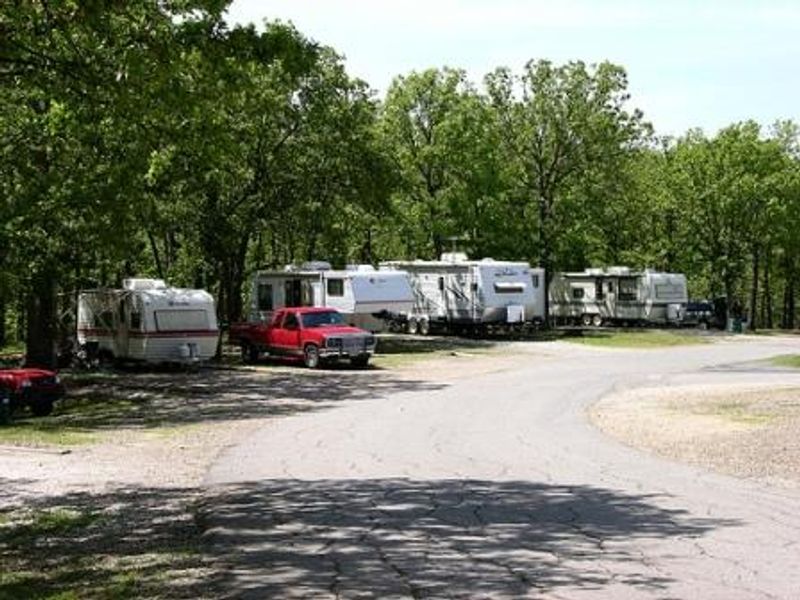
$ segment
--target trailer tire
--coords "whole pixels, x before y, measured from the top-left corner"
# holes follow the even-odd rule
[[[603,320],[601,316],[602,315],[596,314],[592,316],[592,325],[595,327],[601,327],[603,323]]]
[[[418,331],[420,335],[425,336],[429,335],[430,331],[430,324],[429,319],[425,318],[421,318],[418,323]]]
[[[317,369],[320,365],[320,361],[319,348],[314,344],[307,344],[304,348],[303,357],[305,366],[312,369]]]
[[[407,322],[406,326],[406,330],[408,334],[412,335],[416,335],[419,331],[419,325],[418,320],[414,317],[410,317]]]
[[[583,314],[581,317],[580,321],[582,326],[584,327],[588,327],[592,326],[593,319],[591,314]]]

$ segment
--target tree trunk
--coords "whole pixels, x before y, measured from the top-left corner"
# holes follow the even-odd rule
[[[763,284],[762,311],[763,317],[761,321],[761,325],[771,330],[774,326],[773,319],[773,302],[770,275],[771,274],[772,252],[769,248],[764,257],[764,279]]]
[[[6,317],[7,309],[5,296],[0,292],[0,347],[6,346],[7,342]]]
[[[544,325],[545,329],[550,329],[551,325],[550,312],[550,300],[549,296],[550,282],[553,274],[552,270],[551,251],[549,234],[548,230],[550,213],[550,202],[544,194],[540,194],[538,205],[539,205],[539,233],[540,255],[540,265],[545,271],[543,291],[544,309]]]
[[[54,277],[48,272],[34,274],[27,301],[26,365],[50,369],[55,369],[57,365],[56,336],[56,286]]]
[[[749,322],[749,327],[752,331],[756,331],[757,327],[758,307],[759,265],[760,267],[760,249],[758,245],[755,245],[753,249],[752,278],[752,283],[750,293],[749,314],[748,318]]]

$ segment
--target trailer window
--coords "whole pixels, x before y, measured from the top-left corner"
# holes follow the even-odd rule
[[[259,283],[257,287],[257,309],[260,311],[273,311],[273,288],[272,284]]]
[[[619,279],[619,284],[618,299],[622,301],[633,301],[637,300],[637,280],[634,278]]]
[[[204,310],[157,310],[155,314],[156,327],[158,331],[193,331],[208,330],[209,326],[208,313]]]
[[[525,284],[520,282],[494,282],[494,291],[499,294],[517,294],[524,293],[525,288]]]
[[[685,293],[682,285],[678,284],[671,284],[657,284],[655,287],[656,298],[660,300],[669,300],[680,301],[684,300]]]
[[[584,298],[584,289],[580,287],[576,287],[572,288],[572,298],[575,300],[579,300]]]
[[[141,329],[141,313],[137,312],[130,312],[130,328],[136,330]]]
[[[532,277],[532,284],[533,288],[538,289],[540,284],[539,274],[533,274]]]
[[[344,296],[344,280],[340,278],[332,278],[327,280],[327,295],[334,297],[340,297]]]
[[[604,299],[604,295],[603,280],[597,280],[595,286],[595,299],[599,301]]]

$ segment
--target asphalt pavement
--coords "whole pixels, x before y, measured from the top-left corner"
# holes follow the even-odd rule
[[[800,373],[755,367],[752,362],[773,355],[800,352],[800,339],[747,337],[705,345],[652,350],[603,350],[559,343],[518,346],[508,367],[484,375],[466,372],[442,385],[410,381],[350,400],[344,397],[320,410],[279,418],[224,453],[208,473],[204,512],[209,530],[208,542],[226,568],[221,586],[227,596],[239,598],[671,598],[735,599],[800,598],[800,490],[715,474],[628,448],[591,427],[584,409],[601,396],[631,387],[683,385],[689,383],[800,383]],[[352,374],[365,379],[388,375],[368,372]]]

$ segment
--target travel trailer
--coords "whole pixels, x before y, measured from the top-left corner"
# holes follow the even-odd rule
[[[333,270],[328,262],[316,261],[297,266],[288,266],[283,270],[256,272],[252,278],[250,322],[268,322],[274,309],[309,306],[335,308],[342,314],[348,324],[372,331],[381,331],[385,326],[385,316],[410,311],[415,301],[407,273],[400,271],[378,270],[368,265],[350,265],[344,270]]]
[[[465,253],[444,253],[439,261],[394,261],[382,263],[380,267],[405,271],[410,277],[415,299],[413,309],[397,315],[397,320],[411,333],[427,334],[432,327],[457,332],[495,327],[522,327],[544,321],[544,270],[530,267],[529,263],[497,261],[488,258],[470,261]]]
[[[605,324],[679,324],[683,317],[688,300],[686,278],[681,274],[650,271],[635,272],[626,267],[611,267],[607,269],[588,269],[582,272],[556,273],[550,285],[550,313],[557,325],[577,325],[598,327]]]
[[[191,363],[210,359],[215,355],[219,335],[214,300],[206,291],[168,287],[162,279],[125,279],[122,289],[103,289],[84,291],[79,294],[78,304],[77,336],[79,345],[90,358],[141,361],[148,363]]]

